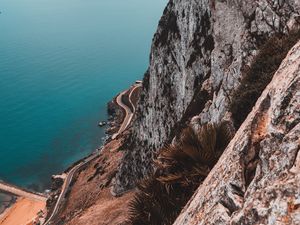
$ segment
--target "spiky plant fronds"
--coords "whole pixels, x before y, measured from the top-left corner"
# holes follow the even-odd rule
[[[130,204],[130,219],[129,217],[130,224],[137,225],[147,224],[152,225],[159,225],[172,224],[181,210],[184,205],[191,196],[192,191],[190,190],[183,192],[183,188],[178,185],[166,185],[160,182],[153,177],[148,179],[141,182],[138,187],[138,191],[134,199]]]
[[[182,150],[183,151],[191,156],[198,162],[203,164],[207,164],[214,159],[215,151],[216,151],[217,139],[218,126],[217,125],[208,123],[200,127],[199,130],[195,131],[194,128],[190,127],[186,128],[182,133],[181,137],[179,141],[179,144]]]
[[[186,128],[182,133],[177,143],[173,145],[165,146],[159,153],[155,161],[156,171],[154,176],[142,182],[138,187],[138,192],[130,205],[130,213],[131,211],[130,223],[138,225],[143,224],[163,225],[172,224],[181,210],[190,198],[198,186],[206,177],[233,136],[233,132],[229,123],[221,123],[220,125],[210,124],[203,125],[197,130],[191,127]]]
[[[190,185],[192,183],[197,183],[208,175],[210,168],[206,165],[202,163],[201,159],[201,155],[197,148],[191,145],[185,146],[174,146],[172,145],[161,150],[158,158],[155,162],[157,168],[156,179],[165,184],[181,183],[181,185],[186,186]]]
[[[206,163],[212,160],[213,160],[214,156],[216,143],[217,139],[217,126],[213,124],[206,124],[201,127],[200,126],[200,130],[197,135],[198,137],[199,144],[201,145],[201,149],[199,149],[199,153],[201,154],[202,161],[205,161]]]
[[[165,147],[160,151],[157,159],[155,162],[157,169],[157,179],[163,183],[180,183],[186,186],[196,183],[199,184],[208,174],[210,170],[216,162],[226,146],[232,138],[233,134],[230,124],[226,122],[224,122],[219,125],[211,124],[206,124],[200,127],[198,131],[191,127],[186,128],[182,133],[180,138],[177,144]]]

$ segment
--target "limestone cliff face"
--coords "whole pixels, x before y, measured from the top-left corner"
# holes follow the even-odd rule
[[[265,90],[253,109],[227,148],[217,164],[203,183],[196,192],[175,223],[176,225],[193,224],[300,224],[300,105],[300,42],[290,51],[290,52],[275,75],[272,81]]]
[[[244,71],[249,66],[259,47],[269,36],[276,32],[286,33],[299,21],[300,5],[299,0],[238,0],[234,1],[208,0],[170,0],[165,10],[153,40],[150,59],[150,66],[144,77],[143,88],[131,134],[127,140],[128,148],[116,178],[114,189],[115,193],[120,193],[134,186],[136,180],[147,174],[152,169],[151,160],[155,151],[168,141],[172,139],[180,124],[188,121],[192,116],[199,115],[202,123],[210,121],[217,122],[226,114],[234,90],[238,87]]]

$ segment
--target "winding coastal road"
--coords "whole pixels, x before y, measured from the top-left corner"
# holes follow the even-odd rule
[[[132,95],[134,91],[138,88],[142,86],[142,84],[138,83],[139,84],[135,84],[133,88],[131,90],[129,96],[129,101],[133,109],[133,111],[131,111],[130,107],[125,104],[122,100],[122,96],[125,95],[128,90],[126,90],[119,94],[116,99],[116,103],[125,110],[125,117],[120,127],[118,132],[112,136],[112,139],[114,139],[120,134],[126,130],[130,123],[132,119],[135,112],[135,106],[132,101]]]
[[[44,224],[45,225],[51,225],[51,221],[56,215],[61,205],[65,199],[65,196],[67,192],[68,191],[74,175],[78,170],[88,163],[94,159],[99,155],[101,151],[97,151],[80,163],[72,168],[68,173],[63,184],[61,193],[60,194],[58,198],[54,208],[49,218],[48,219]],[[129,96],[129,101],[133,109],[133,111],[131,111],[130,107],[126,105],[127,104],[122,101],[122,96],[125,95],[128,90],[124,91],[117,96],[116,101],[117,104],[124,109],[126,114],[118,132],[112,136],[112,139],[114,139],[125,130],[126,130],[130,123],[132,119],[135,112],[135,107],[131,99],[133,93],[136,89],[137,88],[142,86],[142,84],[140,83],[136,83],[131,90]]]
[[[94,159],[98,156],[100,152],[95,152],[97,153],[94,153],[83,161],[77,165],[72,168],[68,173],[63,184],[61,193],[60,194],[58,198],[54,208],[52,212],[50,217],[48,219],[44,224],[45,225],[50,225],[51,223],[51,221],[57,213],[61,204],[65,198],[66,193],[68,190],[73,178],[74,174],[81,168],[88,163]]]

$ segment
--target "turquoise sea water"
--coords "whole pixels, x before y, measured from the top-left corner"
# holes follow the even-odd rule
[[[50,176],[60,172],[73,162],[87,155],[101,144],[101,139],[104,135],[104,130],[96,126],[98,122],[106,119],[106,103],[119,92],[125,89],[137,79],[141,79],[148,63],[151,40],[167,0],[0,0],[0,155],[0,179],[22,186],[42,190],[49,187]]]

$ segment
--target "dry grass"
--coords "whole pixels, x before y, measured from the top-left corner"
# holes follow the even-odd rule
[[[156,161],[155,159],[156,170],[153,176],[141,182],[134,200],[130,203],[130,224],[150,224],[161,225],[172,224],[180,212],[197,188],[206,177],[233,136],[232,130],[228,122],[220,125],[208,124],[201,126],[199,130],[189,127],[183,130],[178,141],[175,145],[170,145],[165,147],[159,152]]]

